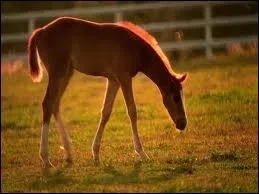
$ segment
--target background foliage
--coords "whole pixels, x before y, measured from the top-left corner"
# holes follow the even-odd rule
[[[96,7],[113,5],[134,4],[144,3],[148,1],[68,1],[64,1],[60,2],[56,1],[1,1],[1,14],[22,13],[32,11],[40,11],[49,10],[66,9]],[[183,9],[167,8],[155,10],[151,10],[128,13],[123,16],[125,20],[129,20],[135,23],[140,24],[167,21],[178,21],[198,19],[202,19],[204,12],[202,7],[190,7]],[[250,15],[258,12],[257,2],[248,2],[245,4],[241,4],[213,6],[212,13],[212,17],[235,16]],[[182,40],[191,40],[204,39],[205,37],[204,28],[199,28],[187,29],[175,29],[158,32],[151,32],[151,34],[155,36],[159,42],[168,41],[176,41],[176,32],[180,32]],[[222,37],[228,37],[232,36],[237,37],[242,36],[257,35],[258,27],[256,24],[248,24],[244,25],[235,25],[215,27],[212,28],[213,37],[217,38]],[[1,34],[23,32],[27,32],[27,22],[10,22],[8,23],[2,23]],[[11,44],[1,45],[2,49],[2,53],[22,52],[26,52],[26,42]],[[93,15],[86,17],[81,17],[88,20],[102,22],[113,22],[114,18],[111,14],[105,14],[101,15]],[[204,49],[186,49],[185,54],[189,57],[196,56],[204,53]],[[41,27],[55,18],[49,18],[51,19],[40,20],[36,22],[36,27]],[[178,51],[167,54],[177,60],[180,55]],[[226,48],[219,49],[213,49],[217,52],[221,52],[226,50]]]

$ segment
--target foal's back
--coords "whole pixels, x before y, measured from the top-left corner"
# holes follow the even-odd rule
[[[72,67],[81,72],[92,75],[110,77],[116,78],[119,75],[127,74],[134,76],[139,71],[142,60],[141,52],[143,45],[138,37],[128,30],[118,25],[110,23],[105,23],[101,24],[73,18],[65,17],[56,20],[53,22],[45,26],[38,45],[37,45],[40,56],[45,64],[46,68],[50,70],[54,68],[59,69],[66,68],[67,65],[72,65]]]

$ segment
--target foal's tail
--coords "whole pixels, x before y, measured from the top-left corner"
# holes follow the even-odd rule
[[[37,51],[37,47],[36,49],[37,44],[37,40],[41,32],[41,31],[40,27],[39,29],[36,29],[32,34],[29,39],[28,45],[29,63],[30,74],[33,81],[34,82],[40,82],[42,78],[43,75],[42,68],[39,61],[38,62]]]

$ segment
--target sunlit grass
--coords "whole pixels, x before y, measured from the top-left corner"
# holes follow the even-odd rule
[[[94,165],[91,153],[91,145],[98,125],[105,87],[105,79],[87,76],[80,73],[75,73],[62,100],[62,115],[72,140],[74,160],[72,166],[66,168],[62,152],[59,148],[60,138],[53,120],[49,135],[50,158],[57,168],[47,173],[43,173],[38,155],[41,121],[41,103],[47,84],[47,78],[45,74],[42,83],[35,84],[22,70],[12,74],[1,74],[1,111],[2,115],[1,120],[1,164],[2,192],[9,192],[78,192],[244,192],[258,192],[258,70],[257,57],[234,56],[236,57],[220,57],[216,60],[210,62],[200,59],[185,61],[175,64],[173,68],[176,72],[188,71],[189,75],[184,87],[188,120],[188,125],[186,131],[180,133],[176,131],[174,125],[167,115],[158,89],[148,78],[141,74],[136,75],[133,83],[135,99],[137,105],[139,133],[145,149],[152,161],[143,161],[135,154],[129,120],[127,116],[121,91],[118,93],[111,118],[106,127],[101,146],[101,155],[102,163],[99,167]]]

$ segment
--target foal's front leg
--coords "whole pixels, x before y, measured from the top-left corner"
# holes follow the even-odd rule
[[[119,88],[119,84],[116,81],[108,79],[107,82],[105,98],[101,114],[101,118],[99,124],[98,130],[97,131],[93,142],[92,149],[93,157],[95,162],[99,162],[99,156],[100,144],[102,136],[105,126],[109,119],[111,114],[114,101]]]
[[[133,140],[135,149],[142,159],[149,159],[148,155],[144,152],[140,139],[138,134],[137,125],[137,114],[136,107],[133,94],[132,87],[132,79],[130,78],[126,79],[124,78],[121,84],[121,86],[123,93],[125,101],[127,107],[128,115],[130,118],[133,136]]]

